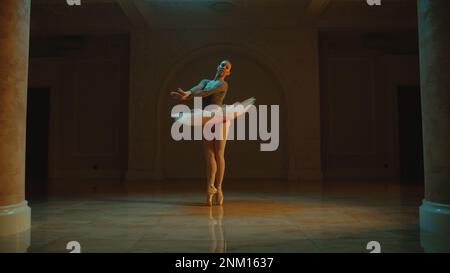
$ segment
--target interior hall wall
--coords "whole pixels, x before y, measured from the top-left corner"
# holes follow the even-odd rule
[[[62,36],[39,36],[31,38],[30,55],[29,88],[42,87],[50,89],[49,167],[49,178],[53,181],[58,181],[66,179],[122,179],[127,167],[128,133],[127,135],[128,118],[129,39],[127,35],[86,36],[80,35],[66,35]]]
[[[350,178],[367,179],[399,179],[399,160],[397,88],[403,85],[419,85],[419,62],[417,50],[417,34],[413,32],[342,32],[321,32],[320,62],[321,66],[321,108],[322,130],[322,163],[325,179],[346,179]]]
[[[404,3],[397,5],[386,3],[378,10],[351,2],[332,1],[319,17],[312,18],[304,13],[299,13],[296,23],[268,27],[264,24],[254,27],[244,22],[239,27],[232,12],[226,21],[212,20],[212,26],[197,24],[193,27],[185,27],[177,19],[165,21],[170,27],[158,24],[158,18],[152,18],[152,29],[133,30],[131,34],[131,53],[129,159],[127,178],[131,180],[146,180],[172,178],[203,178],[205,169],[201,143],[185,141],[179,143],[172,141],[169,132],[171,121],[169,117],[171,108],[174,104],[166,94],[178,87],[190,88],[200,79],[212,77],[217,63],[224,58],[229,58],[234,65],[230,80],[230,91],[226,104],[254,95],[260,104],[281,104],[280,148],[275,152],[259,152],[258,143],[249,142],[245,143],[231,142],[227,144],[226,158],[227,162],[226,178],[239,180],[253,178],[259,180],[264,178],[276,181],[286,178],[299,181],[322,180],[324,167],[322,157],[323,146],[321,132],[321,87],[337,77],[320,81],[319,56],[319,33],[324,31],[373,30],[380,32],[416,30],[417,17],[414,4]],[[372,138],[376,138],[380,145],[392,145],[387,151],[377,152],[385,148],[377,146],[376,154],[361,162],[354,160],[357,170],[371,169],[370,173],[362,170],[360,177],[371,177],[380,173],[392,176],[395,170],[384,170],[384,164],[388,158],[388,168],[394,167],[393,129],[387,129],[388,133],[381,127],[374,131],[372,124],[369,131],[355,135],[360,146],[350,146],[348,152],[360,148],[362,153],[373,154]],[[334,63],[334,69],[353,69],[363,77],[370,77],[369,71],[379,69],[382,64],[367,51],[360,56],[349,56],[353,58],[363,58],[366,62],[348,62]],[[377,76],[373,77],[374,93],[388,83]],[[356,88],[367,86],[366,79],[356,77],[353,83]],[[365,109],[358,108],[358,101],[352,101],[349,109],[365,113]],[[384,121],[377,117],[376,124],[382,125]],[[344,165],[339,171],[347,173]],[[340,145],[339,149],[343,150],[347,147]],[[281,16],[281,21],[289,16]],[[382,161],[381,173],[379,166]]]
[[[230,87],[225,103],[230,104],[254,96],[258,105],[280,105],[280,141],[278,149],[272,152],[260,152],[260,141],[231,141],[227,143],[226,156],[227,166],[226,179],[292,179],[321,180],[320,151],[320,137],[317,32],[312,29],[295,27],[280,29],[222,29],[218,30],[198,29],[187,30],[169,29],[132,31],[131,54],[129,166],[127,178],[131,180],[172,179],[202,179],[205,175],[202,141],[185,141],[175,142],[170,135],[171,124],[170,111],[175,104],[167,94],[179,87],[188,89],[197,84],[200,79],[213,78],[218,62],[223,59],[229,59],[233,65],[232,73],[228,80]]]

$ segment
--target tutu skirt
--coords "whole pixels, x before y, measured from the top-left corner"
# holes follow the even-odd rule
[[[203,109],[194,109],[190,112],[173,113],[172,117],[176,121],[188,126],[202,126],[207,123],[212,124],[226,122],[235,119],[244,114],[253,106],[255,102],[255,98],[253,97],[241,102],[237,102],[232,105],[225,105],[222,107],[217,106],[215,107]]]

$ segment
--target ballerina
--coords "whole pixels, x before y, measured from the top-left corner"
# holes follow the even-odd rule
[[[180,116],[172,116],[177,121],[191,126],[198,125],[203,125],[213,123],[211,129],[222,137],[209,140],[203,139],[204,152],[206,160],[207,178],[207,205],[213,206],[213,198],[216,194],[216,201],[218,205],[222,205],[224,200],[222,185],[225,168],[225,160],[224,155],[230,122],[230,120],[244,113],[248,108],[254,102],[253,98],[247,100],[243,103],[236,103],[232,105],[233,109],[237,111],[232,115],[224,113],[223,109],[223,101],[228,91],[228,84],[224,79],[231,74],[232,63],[227,60],[223,60],[218,66],[215,76],[213,80],[204,79],[188,91],[179,88],[174,92],[170,92],[170,96],[174,99],[180,101],[186,101],[194,97],[203,97],[203,109],[195,109],[190,113],[186,113]],[[205,110],[206,107],[210,107],[217,108],[213,111]]]

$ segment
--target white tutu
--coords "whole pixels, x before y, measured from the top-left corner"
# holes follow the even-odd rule
[[[216,108],[212,107],[210,110],[208,106],[205,110],[199,109],[194,109],[190,112],[186,112],[172,113],[172,117],[176,121],[188,126],[202,126],[207,123],[212,124],[222,122],[224,122],[235,119],[245,113],[254,105],[255,100],[254,96],[242,102],[237,102],[232,105],[225,105],[221,107],[216,106]]]

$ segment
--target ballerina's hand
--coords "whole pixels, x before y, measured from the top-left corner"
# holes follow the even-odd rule
[[[189,92],[182,90],[184,89],[178,88],[177,88],[176,92],[182,95],[183,96],[191,95],[191,94],[190,90]]]
[[[192,93],[191,92],[187,92],[180,88],[177,88],[176,92],[180,94],[182,98],[182,100],[187,100],[191,97]]]
[[[174,99],[178,101],[182,101],[181,100],[182,95],[176,92],[170,92],[169,95]]]
[[[177,92],[170,92],[170,96],[174,99],[180,101],[185,101],[189,99],[190,95],[190,93],[186,92],[183,91],[183,93],[179,92],[178,93],[178,89]]]

